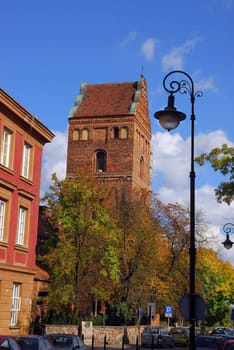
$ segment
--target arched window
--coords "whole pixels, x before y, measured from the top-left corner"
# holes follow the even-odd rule
[[[106,152],[103,150],[98,150],[96,153],[96,172],[105,172],[106,170]]]
[[[144,176],[144,160],[142,156],[140,159],[140,178],[143,178]]]
[[[79,129],[75,129],[73,132],[73,139],[74,141],[78,141],[80,138],[80,130]]]
[[[120,138],[123,139],[127,139],[128,137],[128,127],[122,127],[120,131]]]
[[[81,139],[84,140],[88,140],[89,138],[89,129],[86,128],[82,130]]]

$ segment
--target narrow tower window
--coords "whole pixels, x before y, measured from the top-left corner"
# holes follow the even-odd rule
[[[119,128],[118,127],[114,127],[114,139],[119,139]]]
[[[96,152],[96,171],[99,172],[105,172],[106,170],[106,152],[102,150],[100,150]]]
[[[144,174],[144,160],[142,156],[140,159],[140,178],[142,178],[143,180]]]

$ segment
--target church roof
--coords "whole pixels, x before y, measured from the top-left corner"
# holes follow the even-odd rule
[[[76,98],[74,105],[71,110],[69,117],[83,117],[104,116],[119,115],[134,114],[137,102],[138,102],[142,85],[143,77],[139,81],[131,82],[116,83],[96,84],[92,84],[82,83],[80,89],[80,94]]]

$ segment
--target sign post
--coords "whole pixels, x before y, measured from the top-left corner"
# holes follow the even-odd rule
[[[150,324],[151,326],[152,324],[152,316],[154,316],[156,312],[156,303],[151,302],[149,303],[148,304],[148,313]]]
[[[165,306],[164,309],[165,317],[167,317],[168,323],[168,327],[169,329],[169,325],[170,321],[169,321],[172,316],[173,312],[173,310],[172,306]]]

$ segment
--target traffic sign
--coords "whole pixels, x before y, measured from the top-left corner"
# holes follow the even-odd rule
[[[201,296],[197,294],[194,295],[195,311],[195,320],[202,320],[204,319],[206,315],[206,311],[207,307],[205,302]],[[179,308],[184,320],[189,320],[190,318],[190,296],[189,294],[185,294],[181,299],[179,302]]]
[[[149,303],[148,304],[148,316],[152,316],[155,315],[156,311],[156,303],[151,302]]]
[[[164,309],[165,317],[172,317],[173,311],[173,310],[172,306],[165,306]]]

